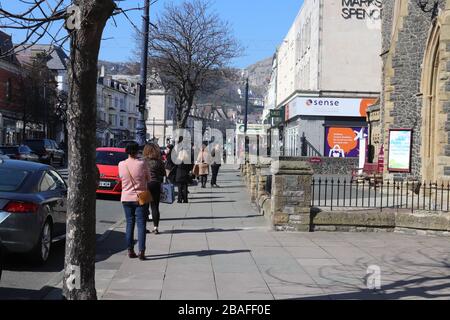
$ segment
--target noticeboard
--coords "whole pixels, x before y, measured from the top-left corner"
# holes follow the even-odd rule
[[[389,172],[411,173],[412,144],[412,129],[391,129],[389,135],[388,168]]]

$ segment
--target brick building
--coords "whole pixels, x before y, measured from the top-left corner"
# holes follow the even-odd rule
[[[22,95],[21,91],[22,79],[22,70],[15,56],[16,55],[5,55],[12,50],[13,46],[11,36],[8,35],[0,31],[0,144],[15,144],[20,140],[21,126],[21,118],[20,113],[23,106],[21,99]]]

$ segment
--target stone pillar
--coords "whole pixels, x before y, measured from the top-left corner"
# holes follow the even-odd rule
[[[273,174],[272,183],[272,223],[275,230],[282,231],[295,231],[310,232],[311,193],[311,187],[313,171],[309,163],[300,161],[277,161],[272,163],[271,169]]]
[[[256,166],[256,199],[258,203],[259,198],[266,194],[265,187],[267,180],[267,176],[272,173],[270,173],[270,164],[261,164],[261,163]]]

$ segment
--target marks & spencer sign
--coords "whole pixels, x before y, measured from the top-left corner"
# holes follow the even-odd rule
[[[359,20],[365,20],[369,19],[374,20],[381,20],[382,16],[382,0],[342,0],[342,17],[347,20],[352,20],[350,19]]]
[[[367,117],[367,108],[375,103],[377,99],[359,99],[337,98],[315,98],[297,97],[288,104],[286,108],[286,121],[297,116],[322,116],[345,117]]]

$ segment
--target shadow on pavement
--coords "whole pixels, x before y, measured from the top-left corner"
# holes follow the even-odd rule
[[[96,196],[97,200],[112,201],[116,202],[120,202],[121,198],[120,195],[113,195],[97,194]]]
[[[60,242],[53,243],[49,258],[47,262],[43,265],[39,266],[32,263],[27,256],[23,254],[18,254],[12,253],[5,255],[5,263],[3,269],[5,271],[24,272],[22,271],[31,272],[58,272],[63,269],[64,265],[65,241],[58,241]],[[0,297],[2,296],[0,293]]]
[[[441,299],[450,300],[450,276],[443,276],[441,277],[424,277],[408,280],[403,280],[395,281],[387,285],[383,285],[381,290],[374,290],[353,288],[355,292],[330,293],[325,296],[314,296],[289,299],[292,300],[318,300],[326,298],[333,300],[388,300],[411,299]],[[438,284],[432,284],[437,281],[442,282]]]
[[[229,200],[217,201],[212,199],[211,201],[190,201],[192,200],[196,200],[195,197],[194,199],[190,199],[189,203],[192,204],[201,204],[218,203],[234,203],[238,202],[234,200]]]
[[[40,290],[22,289],[18,288],[2,287],[0,287],[0,301],[11,300],[40,300],[46,295]]]
[[[229,250],[231,251],[223,250],[203,250],[201,251],[190,251],[177,253],[173,253],[160,255],[155,255],[147,256],[146,259],[148,261],[162,260],[167,259],[184,257],[193,256],[202,257],[218,255],[224,255],[242,253],[249,253],[252,251],[248,250]]]
[[[221,216],[199,217],[191,217],[171,218],[161,218],[161,221],[175,221],[194,220],[213,220],[232,219],[239,219],[254,218],[263,217],[263,215],[246,215],[244,216],[225,216],[219,217]]]
[[[221,229],[210,228],[206,229],[194,229],[188,230],[190,229],[185,229],[173,230],[165,232],[161,232],[161,234],[178,234],[197,233],[215,233],[232,232],[243,231],[243,229]]]

